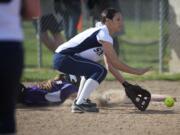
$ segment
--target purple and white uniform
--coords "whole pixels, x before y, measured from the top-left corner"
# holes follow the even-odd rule
[[[58,80],[59,81],[54,81],[53,84],[52,89],[48,91],[49,90],[45,90],[41,89],[37,86],[36,85],[28,87],[23,91],[23,103],[29,105],[45,105],[53,103],[62,103],[72,94],[78,92],[78,90],[75,86],[70,83],[64,81]]]

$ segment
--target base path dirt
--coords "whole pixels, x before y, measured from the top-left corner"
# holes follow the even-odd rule
[[[148,108],[144,113],[139,111],[132,105],[121,104],[117,102],[106,107],[100,107],[100,113],[89,113],[77,114],[71,113],[71,108],[70,103],[65,103],[62,105],[50,107],[31,107],[17,106],[16,116],[17,120],[17,125],[18,135],[180,135],[180,82],[158,81],[144,81],[142,82],[132,82],[138,84],[147,89],[152,93],[161,94],[168,94],[176,97],[177,101],[174,107],[168,108],[161,102],[151,102]],[[92,99],[95,99],[94,96],[96,93],[100,94],[106,91],[114,89],[122,91],[123,89],[119,83],[115,81],[106,81],[92,94]],[[118,92],[113,96],[117,97]],[[119,97],[121,93],[120,91]]]

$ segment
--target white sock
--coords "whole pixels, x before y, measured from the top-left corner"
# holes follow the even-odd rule
[[[81,79],[78,91],[76,99],[78,99],[82,90],[86,80],[87,79],[83,76],[81,76]]]
[[[99,83],[96,81],[92,79],[88,79],[88,81],[87,79],[82,90],[77,100],[76,104],[81,104],[85,101],[83,100],[89,98],[91,93],[99,86]]]

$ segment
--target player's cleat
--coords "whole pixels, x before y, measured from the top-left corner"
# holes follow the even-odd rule
[[[92,107],[97,107],[97,104],[90,101],[92,100],[88,99],[84,99],[85,102],[83,103],[85,104]],[[74,105],[76,103],[77,99],[75,99],[73,103]]]
[[[71,108],[73,113],[77,113],[90,112],[99,112],[99,110],[96,106],[92,106],[92,104],[87,104],[86,102],[81,104],[80,105],[76,104],[76,100],[72,105]]]
[[[88,104],[88,105],[93,107],[97,107],[97,104],[90,101],[92,100],[89,99],[85,99],[85,103],[83,104]]]

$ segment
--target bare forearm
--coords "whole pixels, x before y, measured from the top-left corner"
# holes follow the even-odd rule
[[[141,69],[134,68],[129,66],[121,61],[116,54],[116,53],[112,47],[110,47],[108,51],[106,49],[106,54],[105,54],[107,58],[107,62],[108,60],[110,64],[111,62],[111,64],[115,69],[128,73],[133,74],[137,74],[137,75],[141,74],[140,71]]]
[[[112,46],[107,44],[105,44],[103,45],[104,49],[103,47],[105,55],[105,56],[107,60],[106,60],[108,64],[109,64],[114,68],[121,71],[132,74],[141,75],[143,74],[149,70],[148,68],[144,68],[140,69],[131,67],[121,61],[118,57]],[[118,74],[114,73],[112,73],[116,75]]]
[[[119,61],[118,57],[114,57],[114,59],[112,59],[112,58],[108,60],[115,69],[128,73],[137,75],[141,75],[150,70],[148,69],[150,68],[137,68],[131,67],[124,63],[120,60]]]
[[[120,72],[112,67],[108,70],[112,73],[112,74],[121,84],[125,81],[124,77],[120,74]]]
[[[127,73],[134,74],[138,74],[138,69],[131,67],[121,62],[115,62],[113,63],[113,67],[114,67],[119,70]]]

